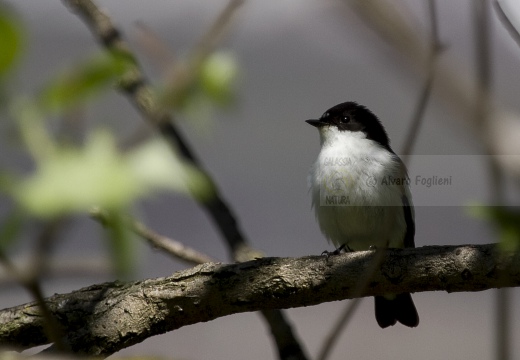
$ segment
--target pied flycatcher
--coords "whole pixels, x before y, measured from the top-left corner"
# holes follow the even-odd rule
[[[390,147],[389,139],[383,126],[375,115],[369,109],[354,102],[344,102],[329,109],[318,119],[305,121],[319,129],[321,149],[317,159],[310,171],[309,180],[312,196],[312,202],[321,231],[337,248],[352,251],[367,250],[373,248],[392,248],[415,247],[414,240],[415,230],[414,213],[406,167]],[[375,297],[375,314],[378,324],[383,328],[394,325],[398,321],[409,327],[416,327],[419,322],[417,311],[409,293],[387,295]]]

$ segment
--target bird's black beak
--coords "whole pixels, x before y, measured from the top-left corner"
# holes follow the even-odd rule
[[[326,123],[318,119],[309,119],[311,120],[306,120],[307,123],[315,127],[319,127],[318,128],[326,125]]]

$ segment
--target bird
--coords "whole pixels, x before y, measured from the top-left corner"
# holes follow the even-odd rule
[[[415,217],[406,166],[390,146],[390,141],[386,131],[378,117],[366,107],[355,102],[349,101],[334,106],[325,111],[319,119],[311,119],[305,121],[319,130],[321,148],[317,159],[312,166],[309,175],[309,187],[312,194],[312,206],[321,231],[337,249],[332,253],[337,254],[343,249],[347,251],[357,251],[381,248],[415,248]],[[408,327],[416,327],[419,323],[419,317],[410,293],[375,295],[375,315],[378,325],[382,328],[393,326],[398,322]]]

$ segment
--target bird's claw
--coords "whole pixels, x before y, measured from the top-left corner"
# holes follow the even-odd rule
[[[346,245],[344,244],[338,248],[331,252],[326,250],[321,253],[322,256],[325,255],[327,259],[331,256],[339,255],[341,252],[341,251],[345,249]]]

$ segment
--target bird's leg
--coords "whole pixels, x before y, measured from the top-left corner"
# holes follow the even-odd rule
[[[325,255],[327,258],[332,255],[339,255],[342,250],[350,250],[346,244],[344,244],[335,250],[331,252],[326,250],[321,253],[321,255]]]

